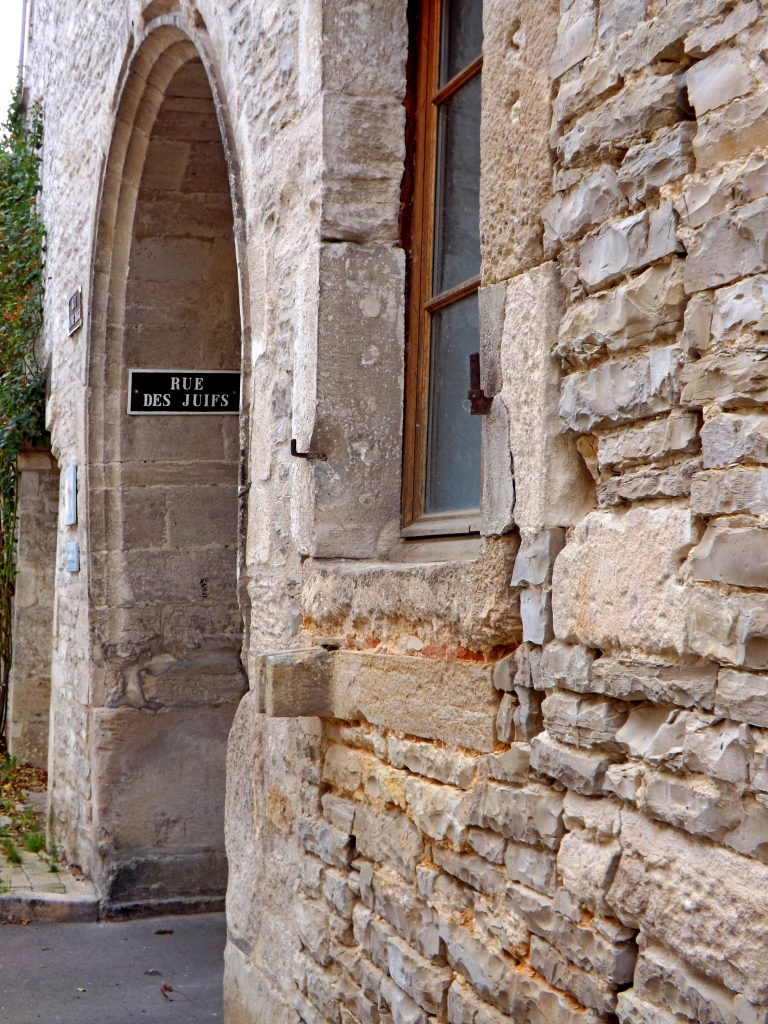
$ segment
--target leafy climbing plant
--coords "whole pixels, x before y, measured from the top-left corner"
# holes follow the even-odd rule
[[[12,657],[12,600],[15,583],[15,538],[17,503],[17,478],[16,459],[22,447],[44,444],[44,373],[38,357],[38,345],[42,323],[43,269],[44,232],[37,205],[40,183],[40,159],[42,140],[42,113],[39,104],[24,112],[21,90],[16,89],[0,138],[0,736],[5,734],[8,686]]]

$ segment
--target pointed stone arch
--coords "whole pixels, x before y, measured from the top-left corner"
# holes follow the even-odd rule
[[[223,820],[226,742],[234,711],[247,685],[240,661],[243,627],[238,591],[240,468],[245,462],[247,416],[128,416],[128,369],[240,370],[248,336],[243,302],[245,231],[227,113],[207,56],[205,27],[184,25],[180,16],[164,13],[147,24],[133,55],[125,63],[110,150],[104,168],[91,283],[86,370],[86,463],[81,474],[81,502],[85,525],[82,559],[88,594],[88,662],[72,680],[54,680],[51,799],[52,829],[71,857],[91,875],[109,904],[188,901],[207,906],[222,899],[226,885]],[[79,759],[70,739],[75,721],[84,728]]]

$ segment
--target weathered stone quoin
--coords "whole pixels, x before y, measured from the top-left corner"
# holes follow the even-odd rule
[[[483,421],[480,532],[435,540],[401,533],[401,470],[409,269],[401,218],[412,164],[409,86],[419,3],[391,0],[34,0],[26,89],[45,106],[42,207],[48,234],[43,354],[49,368],[48,421],[59,475],[77,465],[77,522],[59,514],[53,592],[45,544],[52,546],[51,465],[23,466],[17,637],[51,635],[50,826],[69,859],[94,880],[106,905],[215,906],[227,889],[225,1017],[228,1024],[597,1024],[766,1024],[768,1016],[768,2],[764,0],[483,0],[480,336],[482,384],[494,401]],[[129,416],[128,370],[241,371],[240,417]],[[10,738],[37,746],[48,655],[17,661]],[[67,297],[81,285],[85,324],[67,336]],[[80,571],[66,569],[66,544],[79,544]]]

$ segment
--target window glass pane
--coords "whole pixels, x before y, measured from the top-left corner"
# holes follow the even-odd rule
[[[479,349],[478,297],[476,292],[433,315],[431,335],[429,417],[427,445],[425,512],[434,513],[479,508],[480,478],[479,455],[480,448],[481,418],[470,416],[467,395],[469,384],[469,355]]]
[[[462,70],[481,54],[483,39],[482,10],[482,0],[444,0],[443,13],[443,45],[440,74],[440,85],[444,84]]]
[[[436,219],[433,288],[433,294],[438,294],[475,276],[480,270],[479,208],[480,150],[481,80],[479,73],[440,107],[438,126],[438,172],[436,186]]]

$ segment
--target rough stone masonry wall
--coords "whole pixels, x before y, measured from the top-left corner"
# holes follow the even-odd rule
[[[754,1023],[768,1018],[768,772],[766,503],[765,328],[768,305],[766,222],[768,71],[763,57],[768,19],[762,3],[710,0],[561,0],[556,41],[547,35],[547,5],[487,3],[484,84],[484,372],[510,423],[520,537],[510,596],[519,592],[524,642],[492,671],[500,701],[485,688],[486,664],[499,656],[470,631],[464,656],[485,654],[472,673],[429,661],[465,624],[455,579],[447,594],[440,589],[442,569],[356,570],[306,563],[303,589],[307,638],[324,623],[329,643],[367,650],[332,653],[318,672],[330,694],[323,738],[320,813],[298,823],[305,847],[298,918],[303,951],[295,959],[296,1011],[305,1024],[394,1024],[593,1021]],[[570,431],[595,483],[595,509],[579,518],[566,433]],[[552,168],[544,139],[547,88],[534,49],[549,44]],[[441,648],[429,633],[429,611],[452,607],[456,629],[440,620]],[[489,568],[482,555],[473,563],[479,576]]]
[[[243,564],[250,692],[240,706],[230,742],[227,823],[230,864],[226,998],[228,1022],[386,1024],[537,1022],[765,1022],[768,999],[764,793],[768,788],[764,667],[768,620],[761,563],[762,463],[768,464],[759,333],[765,316],[762,147],[768,145],[768,92],[762,52],[768,17],[759,0],[486,1],[483,127],[483,373],[495,410],[484,427],[484,538],[463,545],[397,545],[398,385],[404,280],[396,236],[404,133],[405,4],[401,0],[282,2],[39,3],[37,90],[46,94],[45,208],[50,237],[46,348],[52,359],[51,423],[61,464],[85,459],[85,346],[61,337],[62,298],[89,273],[101,161],[111,142],[116,84],[153,15],[175,15],[218,73],[231,118],[247,241],[238,248],[249,395],[248,509]],[[58,571],[55,663],[62,818],[73,823],[73,849],[90,844],[87,543],[85,569],[77,581]],[[303,677],[323,690],[323,717],[273,718],[285,665],[290,698]],[[297,465],[286,453],[291,435],[330,454],[324,466]],[[514,525],[510,516],[510,452],[514,463]]]

